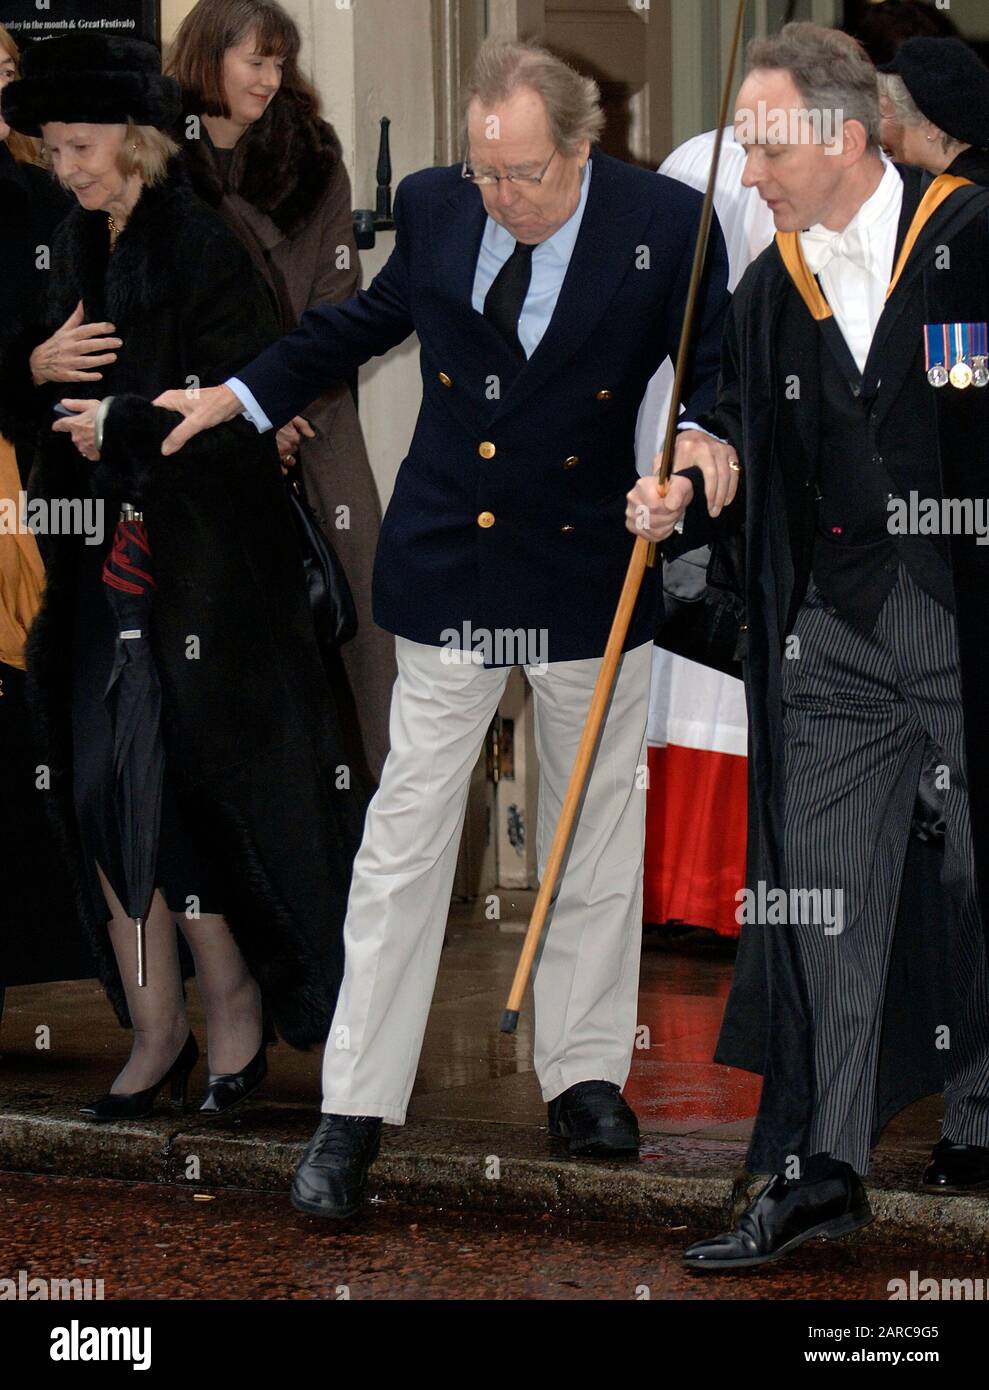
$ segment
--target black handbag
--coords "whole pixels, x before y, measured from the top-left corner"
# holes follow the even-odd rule
[[[298,539],[311,612],[318,640],[323,648],[334,649],[353,639],[358,629],[358,619],[352,592],[341,563],[304,498],[298,480],[289,477],[286,481],[289,504]]]
[[[734,536],[727,540],[720,540],[712,547],[702,547],[663,562],[663,598],[655,644],[666,650],[736,678],[742,678],[742,662],[746,657],[747,635],[742,597],[742,538]]]

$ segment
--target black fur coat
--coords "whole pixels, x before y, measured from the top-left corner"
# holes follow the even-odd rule
[[[220,383],[253,357],[275,335],[270,303],[243,248],[218,217],[195,196],[175,163],[166,182],[145,191],[111,256],[105,216],[75,209],[60,229],[54,250],[47,332],[63,322],[81,297],[88,321],[111,320],[124,346],[100,383],[27,393],[37,405],[42,398],[113,395],[99,464],[86,465],[65,436],[46,433],[36,463],[34,491],[44,497],[91,496],[104,502],[108,545],[121,500],[132,500],[145,512],[157,583],[152,639],[163,691],[165,743],[185,822],[223,883],[226,916],[278,1030],[294,1046],[321,1042],[328,1030],[342,969],[342,927],[351,865],[363,819],[363,794],[349,782],[336,718],[313,635],[297,548],[273,441],[240,420],[196,438],[177,456],[162,459],[159,444],[178,418],[148,404],[162,389]],[[83,571],[81,538],[68,536],[50,542],[47,597],[29,640],[29,689],[52,782],[48,796],[102,980],[123,1024],[129,1022],[123,992],[99,903],[87,889],[72,801],[71,709],[73,589]]]

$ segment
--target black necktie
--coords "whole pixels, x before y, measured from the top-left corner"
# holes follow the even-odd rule
[[[516,242],[514,250],[492,283],[484,302],[484,317],[496,328],[515,351],[524,357],[524,352],[518,336],[518,323],[531,280],[533,245]]]

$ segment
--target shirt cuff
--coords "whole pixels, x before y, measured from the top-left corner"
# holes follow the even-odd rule
[[[241,380],[235,377],[229,379],[224,383],[233,393],[243,405],[245,418],[261,433],[267,432],[273,428],[272,423],[263,410],[252,393]]]
[[[678,431],[689,429],[704,433],[710,437],[715,439],[724,444],[728,442],[719,436],[713,434],[695,422],[683,422],[678,424]]]

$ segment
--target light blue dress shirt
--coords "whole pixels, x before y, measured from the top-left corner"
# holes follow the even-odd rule
[[[592,161],[588,160],[583,173],[579,203],[571,217],[550,238],[534,247],[531,280],[519,320],[519,338],[527,358],[531,356],[549,326],[575,246],[588,196]],[[488,216],[479,252],[472,294],[472,305],[477,312],[483,312],[485,298],[494,280],[514,249],[516,240],[507,229]],[[254,396],[236,376],[225,383],[243,404],[245,417],[262,433],[273,426]]]
[[[591,174],[591,161],[587,162],[583,173],[579,204],[565,224],[549,238],[535,247],[532,257],[531,279],[519,320],[518,336],[527,358],[531,357],[550,323],[575,246],[588,196]],[[472,304],[477,313],[483,313],[485,299],[496,277],[515,249],[516,239],[505,227],[488,216],[479,253],[472,294]]]

